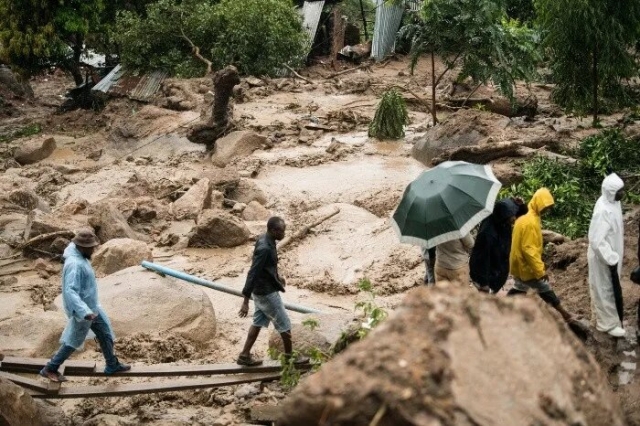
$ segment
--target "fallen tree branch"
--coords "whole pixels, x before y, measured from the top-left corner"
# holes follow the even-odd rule
[[[358,66],[337,72],[325,77],[325,79],[331,79],[336,77],[350,72],[355,71],[359,69],[366,68],[370,66],[367,62]]]
[[[526,141],[517,141],[493,143],[474,146],[468,146],[452,149],[445,152],[439,156],[432,159],[432,165],[436,165],[446,161],[465,161],[478,164],[486,164],[494,160],[505,157],[521,157],[526,152],[531,154],[522,148],[530,148],[539,149],[546,146],[557,147],[558,141],[545,138],[538,138]]]
[[[336,209],[327,215],[322,217],[316,221],[310,224],[305,226],[298,231],[294,234],[290,236],[283,239],[278,245],[278,249],[281,250],[288,245],[293,242],[301,239],[308,234],[311,229],[319,225],[330,218],[336,215],[340,212],[340,208],[334,208]]]
[[[17,249],[22,250],[40,242],[58,237],[73,238],[75,234],[71,231],[57,231],[53,232],[39,235],[25,242],[17,247]]]
[[[0,277],[18,274],[18,273],[31,271],[35,270],[34,267],[22,267],[18,268],[14,268],[4,271],[0,271]]]
[[[285,64],[282,65],[287,69],[296,77],[310,84],[314,84],[315,83],[311,80],[303,76],[298,73],[292,68],[289,66]]]
[[[188,36],[184,32],[182,26],[180,29],[181,33],[181,37],[189,44],[192,50],[192,55],[199,60],[204,63],[207,67],[206,75],[210,75],[213,71],[213,63],[209,60],[201,55],[200,51],[200,47],[196,46]]]

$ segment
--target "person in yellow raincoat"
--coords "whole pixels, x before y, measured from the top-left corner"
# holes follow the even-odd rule
[[[573,317],[561,305],[560,300],[551,287],[549,281],[542,258],[543,250],[543,241],[541,221],[541,216],[552,209],[555,202],[550,191],[546,188],[540,188],[533,196],[528,206],[528,213],[516,220],[512,236],[512,242],[510,254],[510,272],[515,282],[513,288],[509,290],[508,296],[526,294],[529,289],[534,289],[543,300],[557,310],[566,322],[573,322]]]

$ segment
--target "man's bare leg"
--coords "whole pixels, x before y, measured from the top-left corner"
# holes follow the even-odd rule
[[[249,329],[245,343],[242,351],[240,355],[245,357],[249,357],[252,348],[255,343],[260,332],[261,328],[256,326],[252,325]]]

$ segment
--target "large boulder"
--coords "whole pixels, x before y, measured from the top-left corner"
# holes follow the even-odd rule
[[[248,204],[254,200],[263,205],[267,204],[267,198],[264,192],[259,188],[255,182],[249,179],[241,179],[232,187],[231,187],[226,195],[230,199],[241,203]]]
[[[189,247],[234,247],[243,244],[248,241],[250,234],[249,230],[243,222],[234,216],[221,210],[212,210],[208,209],[203,211],[198,218],[197,224],[189,238]]]
[[[212,192],[217,201],[221,203],[223,198],[222,193],[216,191],[212,191],[211,181],[207,178],[203,178],[194,185],[183,195],[171,205],[171,212],[176,220],[196,219],[203,210],[211,207],[212,203]]]
[[[24,232],[28,234],[28,239],[34,238],[46,234],[61,233],[56,237],[47,238],[30,245],[30,248],[54,254],[61,254],[64,250],[72,237],[79,230],[88,227],[88,218],[83,215],[77,215],[71,216],[62,214],[46,213],[40,210],[33,210],[28,217]]]
[[[41,198],[33,191],[26,188],[14,189],[9,195],[7,199],[13,203],[28,210],[38,209],[44,212],[49,212],[51,209],[47,202]]]
[[[146,241],[146,237],[134,231],[130,226],[122,214],[112,202],[106,201],[102,201],[88,207],[89,217],[89,224],[94,228],[101,243],[104,243],[112,239],[125,238]]]
[[[31,397],[26,389],[14,384],[5,378],[0,378],[0,415],[0,424],[11,426],[54,426],[66,424],[66,417],[63,411],[59,407],[46,404],[41,401],[36,401]]]
[[[19,164],[24,165],[36,163],[49,157],[56,149],[56,143],[54,137],[50,137],[43,140],[39,138],[35,140],[25,142],[18,147],[14,153],[14,158]]]
[[[551,311],[535,298],[504,299],[480,294],[445,283],[434,289],[421,288],[411,291],[390,318],[363,340],[355,343],[299,385],[284,403],[277,424],[282,425],[319,424],[320,420],[333,425],[370,424],[375,417],[379,426],[430,425],[530,425],[534,424],[573,425],[623,425],[621,411],[599,366],[583,345]]]
[[[245,157],[250,155],[256,150],[267,146],[268,142],[266,137],[255,133],[251,131],[235,131],[222,138],[216,140],[215,145],[215,151],[211,161],[218,167],[224,167],[232,160],[237,157]]]
[[[311,329],[301,324],[294,324],[291,329],[292,341],[294,350],[308,356],[315,350],[319,350],[325,353],[329,353],[332,344],[328,340],[328,339],[319,332]],[[269,341],[269,348],[276,351],[276,353],[284,353],[284,347],[280,334],[275,330],[270,334]]]
[[[491,135],[499,135],[501,131],[508,126],[510,119],[503,116],[487,112],[475,110],[460,110],[449,116],[437,126],[431,128],[422,136],[415,139],[411,154],[415,159],[430,167],[432,159],[439,156],[448,149],[469,146],[475,146],[487,141]]]
[[[251,201],[242,212],[242,218],[247,221],[267,221],[270,216],[270,212],[261,204],[257,201]]]
[[[143,260],[152,261],[153,259],[151,248],[144,242],[136,240],[124,238],[112,239],[100,246],[93,256],[92,261],[95,271],[98,276],[105,276],[129,267],[139,265]]]
[[[138,267],[131,267],[98,280],[100,302],[112,323],[117,340],[140,334],[166,337],[174,335],[187,339],[200,348],[205,347],[214,339],[216,328],[216,320],[214,310],[210,300],[200,288],[191,284],[155,274]],[[62,310],[60,295],[54,302]]]

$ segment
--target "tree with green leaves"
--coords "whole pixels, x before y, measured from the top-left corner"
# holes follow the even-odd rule
[[[0,0],[0,60],[12,65],[23,77],[27,77],[42,68],[52,63],[58,64],[70,72],[78,85],[84,80],[80,70],[80,60],[87,35],[100,22],[100,15],[104,8],[104,0],[59,0],[53,1],[31,0]]]
[[[640,2],[627,0],[584,0],[579,2],[572,0],[536,0],[535,4],[540,26],[543,31],[543,44],[549,51],[551,62],[551,69],[556,86],[553,93],[553,100],[568,110],[581,114],[592,112],[594,125],[597,124],[601,99],[617,104],[625,100],[626,95],[623,85],[624,80],[637,75],[638,70],[633,48],[640,35]]]
[[[304,59],[307,37],[302,27],[301,18],[289,0],[223,0],[216,2],[205,0],[196,1],[160,0],[149,5],[144,16],[131,12],[121,12],[117,18],[115,40],[121,47],[121,57],[123,62],[130,67],[142,70],[165,68],[177,76],[202,76],[206,64],[206,70],[222,68],[227,65],[235,65],[242,74],[268,75],[276,73],[284,64],[297,65]]]
[[[502,94],[513,100],[516,81],[521,80],[529,81],[535,74],[538,57],[536,47],[537,37],[535,31],[513,20],[507,20],[505,0],[425,0],[419,15],[414,17],[414,21],[401,29],[399,36],[411,42],[412,70],[421,56],[426,53],[431,57],[431,109],[434,125],[437,121],[436,110],[436,88],[444,76],[455,67],[460,67],[460,71],[456,79],[460,81],[469,78],[477,85],[493,82]],[[436,54],[443,59],[446,68],[437,77],[435,73],[435,58]]]

